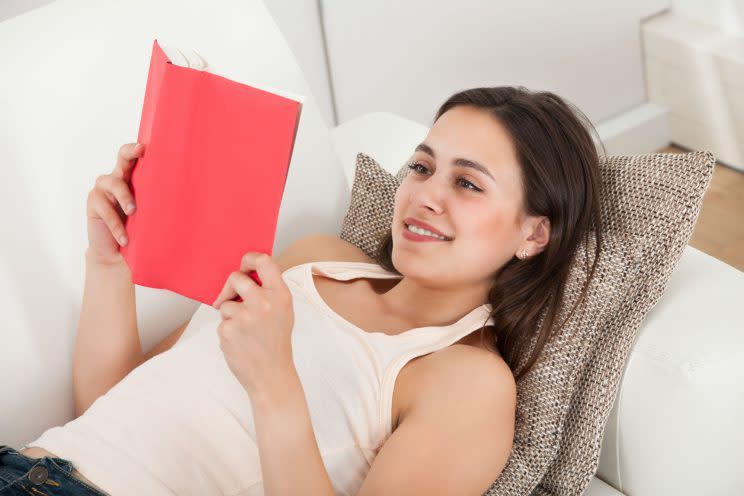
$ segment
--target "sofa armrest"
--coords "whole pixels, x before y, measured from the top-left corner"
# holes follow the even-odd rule
[[[375,159],[380,165],[393,174],[397,173],[404,163],[413,155],[415,146],[423,140],[428,132],[428,128],[423,125],[388,112],[375,112],[363,115],[343,123],[331,130],[331,136],[335,150],[342,164],[350,190],[353,184],[357,152],[361,152],[369,155]]]
[[[618,390],[617,397],[605,429],[597,475],[618,489],[629,494],[652,494],[657,496],[689,494],[740,494],[744,484],[744,476],[740,469],[744,430],[740,417],[744,409],[744,338],[740,306],[744,288],[744,273],[688,245],[685,249],[662,297],[649,313],[640,328]]]
[[[583,496],[626,496],[626,495],[607,483],[595,476],[591,480],[586,490],[584,491]]]

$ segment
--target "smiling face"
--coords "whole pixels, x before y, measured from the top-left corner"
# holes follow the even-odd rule
[[[405,275],[432,281],[437,285],[488,280],[524,246],[532,256],[537,251],[536,247],[525,243],[541,219],[523,215],[523,198],[521,172],[512,140],[505,128],[490,113],[470,106],[456,106],[444,113],[434,124],[423,142],[417,147],[410,164],[412,168],[396,192],[392,230],[393,242],[392,261],[398,271]],[[406,231],[406,218],[426,223],[452,240],[415,241]]]

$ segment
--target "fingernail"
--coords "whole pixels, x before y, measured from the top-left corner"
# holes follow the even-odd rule
[[[135,204],[133,203],[129,203],[127,206],[127,212],[129,213],[133,212],[135,208]]]
[[[126,245],[128,240],[126,236],[122,235],[119,239],[119,240],[122,245]]]

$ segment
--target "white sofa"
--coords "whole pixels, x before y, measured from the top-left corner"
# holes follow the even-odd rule
[[[394,173],[428,131],[424,126],[387,113],[367,114],[331,130],[325,127],[298,65],[266,9],[260,1],[225,0],[205,8],[199,0],[161,1],[58,0],[52,4],[0,23],[0,46],[5,47],[0,92],[0,140],[4,189],[0,197],[4,226],[0,251],[0,303],[3,317],[0,342],[0,443],[19,447],[50,427],[72,419],[71,358],[83,287],[86,195],[97,175],[112,170],[118,145],[135,139],[152,38],[186,41],[226,71],[222,75],[253,80],[310,96],[304,108],[279,219],[274,253],[278,253],[293,239],[309,232],[337,233],[347,204],[356,152],[366,152]],[[744,292],[743,273],[688,246],[664,296],[642,325],[606,430],[598,472],[585,495],[631,495],[744,494],[744,477],[739,470],[744,430],[737,420],[744,411],[744,381],[742,319],[737,306]],[[146,351],[169,330],[193,315],[185,336],[216,311],[171,292],[137,286],[138,327]]]

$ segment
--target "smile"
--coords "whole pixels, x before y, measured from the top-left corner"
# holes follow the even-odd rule
[[[441,236],[425,229],[414,226],[409,225],[404,222],[404,228],[403,235],[408,239],[419,241],[450,241],[451,239],[444,236]]]

